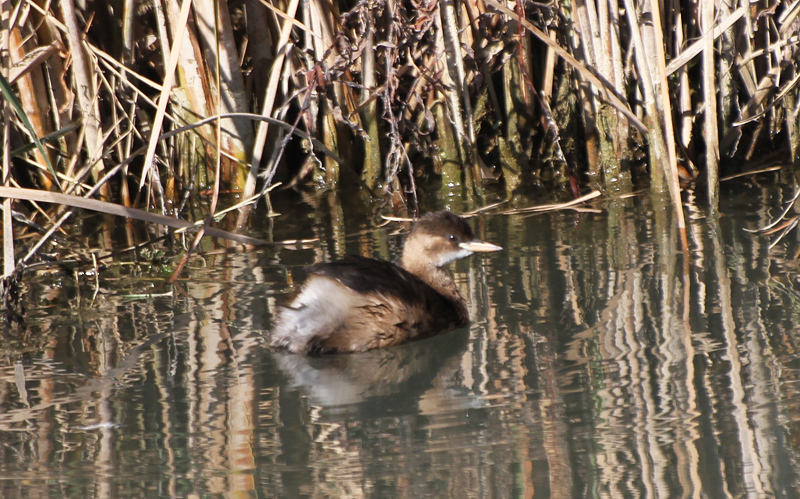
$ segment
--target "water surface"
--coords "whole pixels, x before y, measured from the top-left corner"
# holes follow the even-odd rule
[[[471,257],[450,266],[474,319],[469,327],[413,344],[355,355],[307,357],[268,350],[265,339],[278,306],[287,302],[304,276],[302,266],[350,252],[396,259],[404,235],[401,223],[377,228],[374,220],[285,207],[284,215],[253,229],[254,235],[279,239],[320,238],[291,249],[227,253],[210,241],[174,288],[162,287],[158,268],[134,264],[71,276],[57,273],[31,275],[25,281],[26,333],[6,335],[0,355],[0,497],[640,497],[797,497],[800,493],[800,335],[800,285],[795,232],[770,249],[775,236],[745,232],[770,223],[793,193],[775,186],[743,183],[725,190],[721,218],[711,219],[687,196],[689,255],[684,259],[671,214],[652,210],[646,198],[606,200],[591,206],[597,210],[530,215],[489,215],[470,219],[479,237],[506,247],[503,252]]]

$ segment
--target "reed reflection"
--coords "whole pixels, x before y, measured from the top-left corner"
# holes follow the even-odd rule
[[[482,237],[509,248],[495,257],[455,263],[453,278],[470,307],[471,326],[430,339],[358,355],[310,357],[267,349],[265,336],[279,304],[288,302],[295,271],[305,265],[352,251],[392,259],[400,238],[389,231],[362,231],[356,239],[326,238],[309,250],[207,256],[205,265],[171,297],[126,301],[112,293],[116,280],[101,280],[105,301],[77,300],[93,291],[41,281],[31,283],[29,335],[6,340],[0,359],[0,472],[3,497],[127,497],[180,495],[474,497],[766,496],[791,497],[800,491],[798,474],[800,417],[799,370],[800,281],[793,242],[785,240],[770,251],[767,239],[741,230],[766,225],[792,193],[754,185],[730,196],[718,222],[688,198],[689,261],[683,259],[669,213],[650,213],[645,199],[606,202],[601,213],[560,213],[529,218],[486,217],[475,223]],[[324,237],[328,227],[309,228]]]

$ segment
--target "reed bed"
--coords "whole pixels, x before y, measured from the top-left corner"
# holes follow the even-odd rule
[[[711,212],[717,210],[719,177],[800,160],[799,39],[800,1],[721,4],[709,1],[563,1],[559,3],[507,2],[492,0],[363,0],[355,2],[256,0],[187,0],[181,3],[157,0],[102,2],[3,0],[2,42],[4,275],[8,278],[52,236],[89,197],[104,204],[101,210],[143,220],[140,210],[172,218],[208,222],[218,210],[220,194],[235,193],[246,205],[277,185],[331,191],[355,187],[371,198],[389,202],[395,211],[415,210],[421,190],[463,200],[470,207],[543,190],[576,198],[589,189],[624,195],[642,184],[666,194],[682,230],[681,182],[705,182]],[[14,235],[35,225],[44,233],[33,249],[22,253],[13,248]],[[246,225],[250,212],[244,208],[232,228]]]

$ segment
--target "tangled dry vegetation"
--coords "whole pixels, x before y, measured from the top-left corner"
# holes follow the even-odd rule
[[[420,188],[480,204],[488,195],[507,199],[525,190],[562,190],[575,196],[588,187],[615,192],[629,192],[637,182],[648,182],[655,191],[668,192],[681,228],[680,179],[705,181],[713,211],[721,172],[755,168],[763,163],[796,164],[800,156],[798,0],[747,2],[612,0],[541,3],[492,0],[364,0],[348,2],[281,0],[154,0],[82,1],[3,0],[4,206],[5,275],[37,253],[38,244],[20,257],[13,247],[12,218],[45,231],[40,243],[69,218],[71,207],[85,207],[141,219],[150,215],[201,220],[216,212],[220,192],[235,192],[245,204],[279,180],[289,186],[312,185],[325,190],[353,186],[396,207],[414,205]],[[188,216],[186,208],[198,200],[206,215]],[[11,199],[26,199],[25,209],[14,213]]]

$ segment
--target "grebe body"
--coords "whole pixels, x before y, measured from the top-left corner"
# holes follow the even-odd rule
[[[271,339],[272,346],[298,353],[356,352],[391,346],[432,336],[467,324],[469,320],[466,304],[449,273],[441,267],[455,260],[477,252],[498,251],[501,247],[475,239],[472,230],[463,218],[446,211],[426,214],[415,223],[404,244],[401,266],[381,260],[349,255],[335,262],[317,264],[308,268],[309,276],[301,291],[291,304],[280,311]]]

